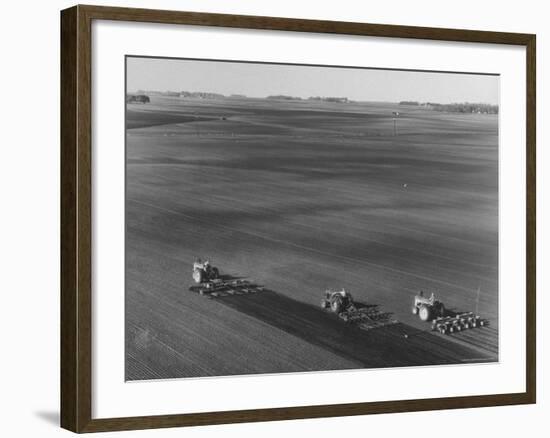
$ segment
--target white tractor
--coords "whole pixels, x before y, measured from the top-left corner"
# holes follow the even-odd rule
[[[211,266],[210,261],[206,259],[203,263],[200,258],[194,262],[193,267],[193,280],[198,284],[203,283],[214,280],[219,278],[219,272],[218,268]]]
[[[414,302],[412,308],[412,313],[419,316],[422,321],[429,321],[440,317],[444,317],[446,312],[443,303],[440,301],[435,299],[433,292],[429,298],[424,297],[422,290],[420,293],[414,297]]]

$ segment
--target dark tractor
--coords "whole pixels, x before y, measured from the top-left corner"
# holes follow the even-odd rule
[[[344,289],[339,291],[335,291],[329,290],[325,291],[325,295],[321,301],[321,307],[330,311],[338,315],[339,314],[354,307],[353,300],[351,294]]]

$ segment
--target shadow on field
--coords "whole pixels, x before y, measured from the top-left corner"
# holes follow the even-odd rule
[[[221,274],[218,278],[224,282],[229,282],[229,281],[245,279],[245,277],[243,276],[236,276],[225,274]]]
[[[372,368],[379,367],[412,366],[457,363],[476,354],[468,349],[457,345],[427,331],[422,331],[401,323],[365,331],[352,324],[346,324],[335,315],[313,306],[293,299],[271,290],[265,290],[261,293],[216,298],[216,301],[283,331],[349,360],[357,362],[360,366]]]

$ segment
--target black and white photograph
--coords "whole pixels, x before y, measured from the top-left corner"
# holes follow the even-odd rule
[[[499,75],[482,72],[446,72],[336,66],[262,63],[222,60],[126,56],[125,117],[125,377],[126,381],[449,365],[479,366],[499,361]]]

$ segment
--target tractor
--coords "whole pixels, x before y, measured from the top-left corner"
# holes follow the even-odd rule
[[[433,292],[429,298],[424,297],[423,290],[419,294],[414,297],[414,302],[412,308],[412,313],[419,316],[422,321],[429,321],[441,317],[445,317],[445,307],[441,301],[435,299]]]
[[[219,272],[218,268],[212,266],[209,260],[202,261],[199,259],[194,262],[193,267],[193,280],[198,284],[214,280],[219,278]]]
[[[325,295],[321,301],[321,308],[329,310],[337,315],[348,310],[353,310],[355,307],[351,294],[344,289],[338,291],[326,290]]]

